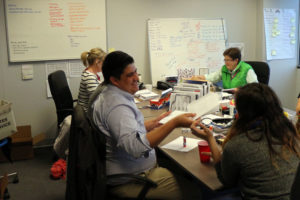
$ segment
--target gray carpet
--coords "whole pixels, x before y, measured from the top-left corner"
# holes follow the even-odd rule
[[[10,195],[11,200],[47,200],[63,200],[65,196],[66,181],[61,179],[59,180],[53,180],[49,178],[50,173],[50,169],[52,164],[53,155],[52,148],[48,147],[41,148],[34,148],[34,159],[29,160],[17,161],[11,163],[0,163],[0,175],[17,171],[19,179],[19,183],[15,184],[10,183],[8,186],[8,190]]]

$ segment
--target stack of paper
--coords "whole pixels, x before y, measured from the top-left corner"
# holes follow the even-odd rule
[[[210,93],[205,96],[200,98],[200,99],[194,101],[187,105],[187,111],[175,110],[168,116],[159,121],[163,124],[176,117],[179,115],[186,113],[196,113],[196,116],[193,118],[196,119],[206,114],[215,112],[216,111],[219,109],[219,95],[215,93]]]
[[[141,98],[143,100],[148,100],[153,99],[159,97],[159,94],[153,92],[147,89],[143,89],[145,90],[140,90],[135,93],[135,97]]]

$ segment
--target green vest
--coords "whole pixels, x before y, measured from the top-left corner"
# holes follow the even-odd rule
[[[225,64],[222,68],[222,76],[223,88],[226,89],[235,88],[243,86],[247,84],[246,78],[249,69],[252,69],[252,67],[248,64],[242,61],[241,60],[234,71],[236,71],[231,75],[230,71],[227,68]]]

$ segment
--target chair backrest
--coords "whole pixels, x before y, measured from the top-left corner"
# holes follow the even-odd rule
[[[79,200],[83,199],[88,200],[105,199],[106,189],[106,177],[105,158],[106,150],[105,143],[105,139],[104,135],[97,132],[93,128],[82,107],[78,103],[75,107],[73,112],[71,126],[69,142],[69,154],[68,159],[66,199],[69,200]]]
[[[57,115],[58,125],[64,120],[66,116],[71,115],[73,110],[73,99],[67,80],[65,73],[61,70],[58,70],[48,75],[48,80],[50,89],[53,99],[55,103]]]
[[[88,106],[87,115],[91,122],[93,123],[93,107],[92,107],[94,102],[98,97],[102,91],[106,88],[106,84],[105,86],[102,82],[102,84],[100,84],[92,94],[90,97],[88,104]]]
[[[257,76],[258,81],[259,83],[263,83],[267,85],[268,85],[269,81],[270,74],[270,70],[269,66],[266,62],[256,61],[244,61],[247,63],[251,65]]]

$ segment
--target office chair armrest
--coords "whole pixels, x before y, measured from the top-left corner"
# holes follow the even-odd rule
[[[137,198],[138,199],[145,199],[146,194],[150,188],[156,188],[157,186],[157,184],[151,180],[145,177],[142,177],[138,175],[130,174],[113,174],[115,175],[111,175],[107,176],[108,179],[119,178],[130,178],[134,179],[134,180],[144,184],[144,186],[140,193],[139,194]]]

